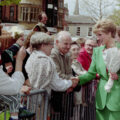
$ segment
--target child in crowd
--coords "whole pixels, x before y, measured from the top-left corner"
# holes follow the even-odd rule
[[[2,52],[1,57],[2,61],[1,62],[3,67],[3,71],[10,76],[14,73],[15,69],[15,64],[16,60],[15,60],[17,53],[22,45],[23,45],[23,42],[19,39],[18,41],[9,48]],[[23,107],[19,109],[19,117],[20,119],[25,118],[29,118],[34,116],[35,114],[36,113],[32,113],[27,110]],[[26,93],[30,93],[28,92],[32,89],[30,87],[22,85],[24,86],[21,88],[21,92]],[[10,120],[15,120],[11,118],[10,118]],[[20,104],[19,102],[18,104]]]

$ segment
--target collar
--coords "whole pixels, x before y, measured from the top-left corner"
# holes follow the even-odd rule
[[[63,56],[67,55],[65,54],[64,54],[58,50],[60,49],[57,48],[57,46],[54,48],[57,53]]]

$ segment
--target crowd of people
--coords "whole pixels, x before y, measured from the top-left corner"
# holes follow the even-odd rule
[[[120,80],[119,76],[120,72],[114,73],[108,70],[106,66],[106,50],[116,47],[116,48],[120,48],[120,28],[115,25],[112,21],[108,19],[100,20],[95,24],[93,33],[94,32],[97,37],[85,37],[85,42],[84,46],[77,41],[73,41],[70,33],[66,31],[62,31],[58,32],[55,36],[51,36],[45,25],[47,21],[47,16],[43,11],[38,17],[40,22],[34,27],[32,32],[24,40],[22,35],[16,42],[16,43],[0,53],[0,95],[16,95],[22,92],[28,95],[31,89],[45,89],[49,94],[49,100],[51,115],[54,114],[59,113],[59,120],[120,120],[120,106],[119,102],[120,98],[119,92],[120,88]],[[113,81],[114,79],[114,84],[110,92],[108,94],[105,90],[104,87],[109,78],[109,74],[111,77]],[[11,114],[10,120],[18,120],[20,116],[18,114],[18,109],[15,112]],[[34,113],[28,113],[33,117]],[[51,120],[58,120],[56,119],[51,117]]]

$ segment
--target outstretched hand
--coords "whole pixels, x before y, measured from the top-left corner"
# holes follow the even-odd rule
[[[78,77],[73,77],[71,78],[72,82],[72,86],[74,89],[77,85],[79,81]]]
[[[118,75],[115,73],[110,73],[111,79],[114,80],[118,80]]]
[[[32,88],[25,85],[23,85],[21,89],[21,92],[25,94],[30,94],[30,92]]]
[[[72,86],[67,90],[67,94],[68,93],[73,91],[73,87],[74,88],[78,85],[79,79],[77,77],[73,77],[71,78],[72,84]]]

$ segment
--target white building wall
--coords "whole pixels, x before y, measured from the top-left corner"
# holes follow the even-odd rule
[[[77,27],[80,27],[80,37],[84,37],[88,36],[88,31],[90,26],[91,27],[93,28],[93,25],[89,24],[68,24],[69,29],[69,33],[70,32],[72,36],[77,36],[76,32],[77,34]]]

